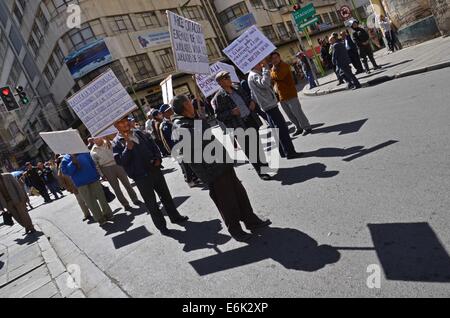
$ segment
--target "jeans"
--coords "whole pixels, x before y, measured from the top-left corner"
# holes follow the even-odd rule
[[[292,140],[289,134],[289,130],[284,117],[283,116],[278,107],[274,108],[266,111],[269,121],[271,128],[278,128],[280,144],[280,149],[279,147],[281,157],[285,158],[290,154],[295,153],[295,148],[292,142]]]

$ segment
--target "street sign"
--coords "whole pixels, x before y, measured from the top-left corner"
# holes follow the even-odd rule
[[[350,7],[345,5],[341,7],[339,11],[341,16],[343,19],[347,19],[352,16],[352,11]]]
[[[312,17],[316,14],[316,10],[312,3],[310,3],[301,9],[292,13],[295,21],[297,24],[298,25],[302,24],[304,21]]]
[[[299,29],[303,29],[309,26],[310,25],[311,25],[318,22],[319,20],[319,18],[318,17],[314,17],[314,18],[303,23],[299,25]]]

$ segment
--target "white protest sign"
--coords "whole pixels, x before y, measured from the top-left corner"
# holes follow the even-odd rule
[[[109,128],[118,120],[124,117],[131,112],[138,108],[128,93],[117,78],[112,70],[109,70],[98,77],[69,99],[68,103],[93,136],[97,136],[105,130]]]
[[[162,93],[163,99],[164,104],[169,104],[172,100],[174,98],[173,87],[172,75],[171,75],[163,81],[160,85],[162,89]]]
[[[216,81],[215,82],[215,77],[218,73],[222,71],[226,71],[230,73],[232,81],[238,83],[240,82],[235,69],[232,65],[220,62],[218,62],[210,66],[210,75],[196,74],[196,82],[202,93],[205,97],[209,97],[219,91],[220,87]]]
[[[67,131],[62,131],[39,133],[42,138],[55,154],[73,154],[88,153],[89,151],[87,147],[81,138],[77,130],[65,130]]]
[[[277,49],[272,42],[259,30],[257,26],[254,26],[250,28],[223,51],[237,67],[245,74],[249,73],[254,67]]]
[[[176,67],[178,71],[190,74],[209,74],[209,65],[208,52],[204,35],[202,25],[178,15],[170,11],[166,11],[168,16],[172,47],[173,50]]]

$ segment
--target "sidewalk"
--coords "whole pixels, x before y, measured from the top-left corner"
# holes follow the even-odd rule
[[[385,48],[375,53],[375,58],[378,64],[383,67],[382,70],[374,71],[370,74],[361,74],[357,76],[364,88],[399,78],[410,76],[443,68],[450,67],[450,59],[449,55],[450,49],[450,37],[445,38],[441,37],[389,54]],[[320,86],[310,90],[308,84],[301,93],[307,96],[319,96],[348,90],[346,84],[337,86],[338,82],[335,74],[333,73],[319,79]],[[368,66],[372,67],[370,61]]]

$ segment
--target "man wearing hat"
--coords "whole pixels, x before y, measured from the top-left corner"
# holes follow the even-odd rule
[[[367,58],[369,58],[374,68],[374,70],[381,69],[377,64],[374,57],[372,47],[371,47],[369,34],[362,28],[359,25],[359,20],[354,20],[351,27],[354,31],[353,36],[354,41],[358,47],[360,55],[363,61],[364,66],[366,70],[366,73],[370,74],[370,70]]]
[[[153,133],[152,137],[153,137],[156,144],[163,156],[167,156],[171,153],[167,153],[167,151],[163,143],[161,134],[160,130],[160,126],[162,123],[164,119],[163,115],[158,109],[154,109],[151,111],[152,121],[152,129]]]
[[[259,134],[259,128],[263,125],[256,111],[257,105],[241,86],[239,83],[233,83],[229,72],[223,71],[217,74],[215,78],[221,89],[216,93],[212,104],[215,105],[216,118],[220,121],[228,128],[235,129],[241,128],[245,130],[250,129],[255,129],[257,138],[256,154],[251,154],[252,147],[250,138],[246,137],[244,151],[247,157],[257,172],[261,179],[266,180],[272,179],[269,175],[263,172],[263,168],[268,166],[260,139]]]
[[[342,73],[348,83],[348,87],[352,89],[357,89],[361,88],[361,84],[353,73],[350,65],[351,61],[344,44],[342,41],[336,40],[337,37],[331,36],[329,41],[333,48],[332,60],[334,65],[336,65],[337,71]]]

